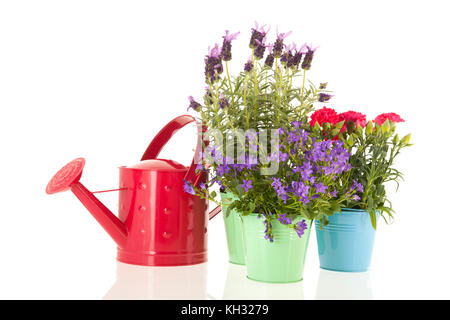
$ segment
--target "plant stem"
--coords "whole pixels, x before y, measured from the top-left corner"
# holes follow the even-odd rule
[[[275,60],[275,78],[276,84],[275,89],[278,98],[278,57],[276,57]],[[279,126],[280,120],[280,111],[278,107],[277,109],[277,126]]]
[[[228,65],[228,61],[225,61],[225,62],[227,77],[229,85],[230,92],[232,95],[232,104],[234,108],[234,94],[232,94],[232,86],[231,79],[229,73]]]
[[[303,81],[301,93],[301,103],[303,104],[304,99],[303,96],[305,84],[306,74],[306,70],[304,70],[303,75]]]
[[[246,97],[248,82],[248,76],[246,73],[245,77],[244,90],[244,106],[246,114],[246,121],[247,129],[249,126],[249,118],[248,109],[246,101]]]

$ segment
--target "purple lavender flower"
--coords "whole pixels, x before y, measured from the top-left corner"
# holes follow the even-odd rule
[[[298,68],[298,67],[300,64],[303,54],[303,53],[300,48],[300,50],[295,50],[295,52],[291,60],[291,64],[293,68]]]
[[[250,57],[244,66],[244,71],[249,72],[251,72],[253,68],[253,61],[252,57]]]
[[[280,62],[286,67],[290,67],[292,64],[292,60],[293,58],[291,46],[286,46],[286,48],[285,52],[281,55]]]
[[[269,54],[266,58],[265,62],[265,66],[269,67],[270,68],[274,67],[273,66],[274,61],[274,57],[273,54]]]
[[[204,100],[207,105],[212,105],[213,103],[213,98],[211,90],[209,86],[206,86],[205,89],[206,92],[204,96]]]
[[[281,222],[283,224],[284,224],[288,225],[292,223],[292,220],[288,217],[286,217],[286,213],[282,213],[284,214],[280,214],[277,220]]]
[[[213,82],[218,79],[218,74],[222,73],[223,69],[221,57],[221,49],[217,43],[213,48],[208,48],[208,54],[205,58],[205,74],[207,82]]]
[[[225,109],[224,108],[229,106],[228,100],[224,97],[222,93],[220,95],[219,101],[219,105],[221,109]]]
[[[240,32],[239,32],[232,34],[229,33],[229,30],[225,30],[226,35],[222,38],[224,38],[221,52],[221,56],[224,61],[230,61],[232,57],[231,52],[231,46],[232,46],[231,42],[236,39]]]
[[[360,199],[360,197],[359,196],[355,194],[356,195],[353,195],[352,199],[356,201],[359,201]]]
[[[295,229],[300,239],[302,237],[304,233],[307,228],[307,225],[305,220],[303,218],[303,220],[299,222],[295,225]]]
[[[202,190],[205,190],[206,188],[206,187],[205,183],[201,182],[199,185]]]
[[[300,57],[301,60],[301,55],[296,57],[297,50],[295,42],[290,46],[286,48],[289,48],[289,55],[288,55],[286,67],[291,68],[292,68],[296,65],[295,64]]]
[[[301,68],[305,70],[309,70],[311,68],[311,64],[313,59],[314,53],[317,49],[319,47],[312,49],[312,45],[310,46],[309,46],[305,44],[302,48],[305,47],[307,50],[305,54]]]
[[[262,41],[256,40],[255,41],[257,44],[257,46],[254,50],[254,55],[256,60],[257,59],[258,60],[263,58],[266,47],[264,41],[265,43],[265,36]]]
[[[184,182],[184,191],[190,194],[195,195],[195,191],[193,187],[190,183],[191,182],[189,182],[185,180],[183,180]]]
[[[245,180],[244,178],[242,185],[241,183],[241,187],[245,189],[245,192],[249,192],[247,191],[253,188],[252,184],[252,180]]]
[[[190,104],[188,108],[187,109],[188,112],[190,108],[194,109],[196,112],[200,107],[201,109],[201,104],[195,101],[193,97],[191,96],[188,97],[188,98],[190,102]]]
[[[258,44],[256,41],[257,40],[261,42],[262,42],[264,38],[269,30],[266,31],[265,29],[265,25],[259,27],[257,22],[255,22],[255,28],[252,28],[252,32],[250,42],[249,44],[250,48],[255,49],[257,48]]]
[[[272,44],[268,44],[267,46],[268,54],[265,61],[265,66],[271,68],[272,68],[274,61],[275,58],[273,54],[273,46]]]
[[[318,101],[321,102],[327,102],[331,99],[332,95],[327,94],[323,93],[321,93],[320,92]]]
[[[320,83],[319,88],[319,89],[323,90],[326,89],[327,85],[327,82],[323,83]]]
[[[278,58],[281,56],[283,49],[284,45],[283,43],[284,39],[292,33],[292,31],[290,31],[286,33],[279,33],[278,30],[278,26],[276,31],[277,35],[277,38],[274,44],[273,49],[273,55]]]

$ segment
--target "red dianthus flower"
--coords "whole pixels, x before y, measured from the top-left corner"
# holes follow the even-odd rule
[[[380,125],[384,125],[382,124],[388,119],[393,122],[404,122],[404,121],[398,114],[394,113],[384,113],[377,116],[374,121],[375,122]]]
[[[339,116],[339,121],[341,121],[345,120],[345,124],[344,124],[343,128],[346,128],[346,124],[349,122],[354,122],[356,126],[360,125],[358,126],[365,127],[367,124],[366,117],[367,116],[363,114],[358,112],[352,111],[346,111],[348,112],[340,113]]]
[[[339,122],[339,118],[338,115],[335,110],[331,108],[323,107],[323,108],[314,112],[311,116],[310,124],[313,128],[317,121],[321,127],[324,123],[329,123],[333,125]]]

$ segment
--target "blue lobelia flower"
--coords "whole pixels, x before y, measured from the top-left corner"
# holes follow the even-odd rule
[[[189,182],[185,180],[183,180],[184,182],[184,191],[190,194],[195,195],[195,191],[193,187],[190,182]]]
[[[325,192],[327,188],[327,186],[326,186],[321,182],[317,183],[313,186],[315,187],[317,192],[320,193],[325,193]]]
[[[248,193],[248,190],[253,188],[252,184],[252,180],[246,180],[244,179],[242,184],[241,185],[243,189],[244,187],[246,193],[247,191]]]
[[[286,217],[286,213],[282,213],[284,214],[280,214],[277,220],[281,222],[282,224],[286,224],[288,225],[292,223],[292,220],[288,217]]]
[[[350,190],[352,191],[356,189],[359,192],[363,192],[364,190],[364,189],[361,183],[359,183],[355,180],[353,180],[353,184]]]
[[[303,220],[299,222],[295,225],[295,229],[300,239],[302,237],[304,233],[307,228],[307,225],[304,219]]]

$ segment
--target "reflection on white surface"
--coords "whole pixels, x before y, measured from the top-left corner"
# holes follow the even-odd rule
[[[353,273],[349,272],[337,272],[320,269],[319,280],[317,285],[316,298],[317,300],[324,299],[363,299],[368,300],[373,299],[372,286],[371,282],[370,271]]]
[[[206,298],[207,270],[207,263],[186,266],[168,267],[151,267],[134,265],[117,262],[117,276],[114,284],[104,297],[105,300],[146,299],[189,299],[200,300]]]
[[[292,283],[265,283],[251,280],[246,277],[246,267],[229,263],[226,282],[223,297],[224,300],[243,300],[247,299],[256,300],[262,299],[273,300],[304,300],[303,281]]]

